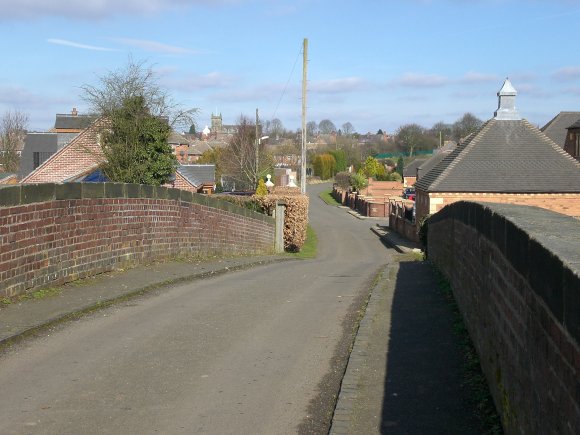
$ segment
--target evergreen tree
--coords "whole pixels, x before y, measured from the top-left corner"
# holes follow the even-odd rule
[[[166,119],[151,115],[143,97],[133,96],[125,99],[121,107],[112,109],[109,116],[110,126],[102,133],[102,147],[105,158],[105,162],[101,164],[101,170],[111,181],[153,185],[161,185],[167,183],[175,172],[177,161],[168,142],[170,128]]]

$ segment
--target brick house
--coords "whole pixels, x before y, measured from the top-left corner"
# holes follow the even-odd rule
[[[416,207],[417,220],[428,214],[435,213],[445,206],[459,200],[479,201],[537,206],[580,218],[580,164],[545,134],[520,116],[515,106],[516,91],[507,78],[498,94],[499,104],[493,118],[488,121],[475,133],[470,136],[416,183],[417,196]]]
[[[410,187],[414,186],[417,180],[417,172],[419,167],[424,163],[425,163],[427,159],[415,159],[403,168],[403,187]]]
[[[580,119],[567,128],[567,133],[566,140],[564,146],[564,150],[566,151],[576,159],[580,161]]]
[[[173,183],[173,187],[184,190],[201,193],[210,194],[214,192],[216,187],[215,176],[215,164],[194,164],[192,165],[179,165],[176,170],[175,179]]]
[[[54,154],[70,142],[93,123],[97,118],[93,115],[79,115],[74,107],[71,114],[56,114],[54,127],[48,132],[33,132],[27,133],[24,139],[18,176],[22,180]]]
[[[94,181],[102,181],[102,176],[96,176],[99,164],[104,160],[99,140],[99,131],[105,124],[104,118],[99,118],[72,140],[50,156],[28,175],[21,179],[20,183],[59,183],[81,181],[87,181],[87,177]],[[187,168],[194,165],[179,165],[177,171],[174,186],[181,189],[196,192],[204,192],[211,193],[215,188],[215,165],[204,165],[213,167],[212,172],[207,169],[201,173],[179,168]],[[58,133],[48,133],[54,135]]]
[[[55,182],[53,183],[65,182],[82,176],[97,168],[103,157],[99,141],[99,131],[104,124],[104,120],[99,118],[71,140],[52,154],[30,173],[21,178],[21,183],[42,183]],[[58,133],[48,133],[46,134],[58,135]]]

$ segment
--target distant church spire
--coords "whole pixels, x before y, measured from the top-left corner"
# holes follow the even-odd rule
[[[501,120],[522,120],[515,106],[515,101],[517,94],[517,92],[507,77],[501,89],[497,92],[498,100],[498,109],[494,113],[494,119]]]

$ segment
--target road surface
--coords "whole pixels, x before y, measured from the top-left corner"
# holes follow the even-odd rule
[[[333,395],[337,394],[357,312],[367,296],[373,279],[389,260],[388,251],[368,228],[376,222],[357,219],[340,209],[326,205],[316,196],[329,185],[309,186],[311,223],[319,237],[319,254],[317,259],[277,263],[172,287],[99,311],[46,332],[42,337],[26,341],[0,357],[0,433],[103,434],[284,434],[325,432],[332,412]]]

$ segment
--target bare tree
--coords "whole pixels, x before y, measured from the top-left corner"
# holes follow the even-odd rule
[[[353,134],[354,132],[354,126],[349,122],[347,122],[342,125],[342,132],[345,136],[349,136]]]
[[[325,119],[319,122],[319,129],[320,133],[325,134],[331,134],[331,133],[336,131],[337,130],[333,122],[327,119]]]
[[[284,132],[284,128],[283,124],[281,120],[277,118],[275,118],[271,120],[270,133],[277,139],[281,136],[282,136]]]
[[[461,118],[454,123],[452,127],[454,139],[458,141],[466,137],[470,134],[476,131],[480,128],[483,123],[479,118],[468,112],[464,114]]]
[[[256,140],[255,130],[255,124],[246,117],[242,116],[239,120],[237,130],[227,147],[219,156],[219,165],[223,174],[230,177],[236,181],[236,185],[248,190],[256,188],[258,180],[266,175],[273,165],[273,161],[271,155],[266,151],[265,142]],[[256,146],[258,146],[258,165],[256,168]]]
[[[412,156],[415,148],[418,144],[420,140],[424,133],[424,128],[416,124],[407,124],[400,127],[396,133],[397,139],[401,145],[409,150],[409,156]]]
[[[311,138],[315,137],[318,131],[318,126],[316,122],[314,121],[310,121],[306,124],[306,128],[307,138]]]
[[[135,62],[130,56],[127,63],[124,67],[99,77],[97,85],[85,84],[81,86],[81,98],[89,104],[92,111],[97,114],[107,116],[123,106],[124,101],[133,97],[142,97],[152,116],[167,118],[171,127],[182,127],[187,129],[195,122],[194,117],[199,109],[183,109],[179,104],[175,103],[169,93],[159,85],[157,77],[151,66],[144,61]]]
[[[17,172],[19,167],[20,159],[19,152],[22,148],[25,139],[28,120],[28,116],[22,112],[17,110],[13,111],[6,111],[0,121],[0,163],[4,172]]]

